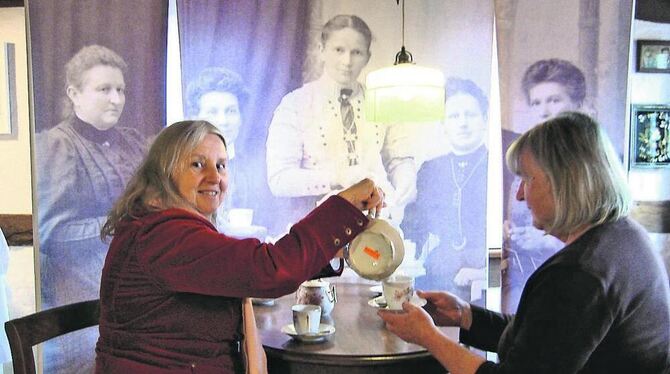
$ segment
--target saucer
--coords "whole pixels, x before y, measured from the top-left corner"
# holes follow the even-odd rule
[[[313,342],[318,342],[324,340],[328,337],[335,333],[335,327],[332,325],[321,323],[319,326],[319,331],[314,334],[298,334],[295,330],[293,323],[283,326],[281,331],[288,335],[292,338],[306,343]]]
[[[380,309],[387,309],[386,301],[383,295],[369,300],[367,305]],[[414,306],[422,307],[427,304],[427,300],[414,295],[410,301]]]

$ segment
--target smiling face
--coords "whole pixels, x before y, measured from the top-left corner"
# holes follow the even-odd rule
[[[445,108],[445,125],[448,138],[454,152],[458,154],[466,154],[472,152],[478,148],[484,141],[486,133],[486,119],[480,108],[478,101],[471,95],[464,93],[458,93],[446,99]]]
[[[223,201],[228,185],[228,176],[226,168],[227,160],[227,153],[223,141],[217,135],[208,134],[185,161],[182,169],[175,174],[174,181],[181,196],[199,213],[210,219]]]
[[[553,222],[555,215],[555,205],[549,178],[540,167],[535,159],[527,149],[521,152],[519,160],[519,170],[521,181],[516,197],[520,201],[526,201],[528,207],[531,212],[533,220],[533,226],[542,230]]]
[[[121,70],[115,67],[104,65],[96,65],[82,74],[82,82],[81,87],[69,86],[67,89],[67,94],[73,104],[73,108],[76,115],[85,122],[90,124],[99,130],[106,130],[111,128],[117,124],[123,110],[125,103],[125,84],[123,74]]]
[[[351,86],[357,79],[361,71],[369,61],[370,55],[365,37],[359,32],[351,28],[343,28],[332,32],[325,44],[320,46],[321,53],[321,57],[324,63],[324,69],[325,73],[339,84],[345,86]]]
[[[197,114],[198,118],[206,120],[216,126],[223,134],[228,144],[233,144],[238,136],[242,121],[238,98],[231,93],[220,91],[210,91],[201,96],[198,103],[199,111]]]
[[[580,109],[580,105],[572,101],[566,89],[562,84],[548,81],[540,83],[530,88],[528,92],[530,109],[538,122],[542,122],[546,120],[554,117],[560,113],[566,111],[572,111]]]

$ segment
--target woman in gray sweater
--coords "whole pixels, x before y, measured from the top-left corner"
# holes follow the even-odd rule
[[[507,153],[507,166],[523,179],[516,196],[518,200],[525,200],[532,214],[534,226],[565,242],[565,247],[547,260],[531,275],[522,293],[516,316],[498,314],[469,304],[446,292],[418,292],[429,301],[425,311],[408,303],[403,306],[406,313],[396,314],[380,312],[389,329],[404,339],[425,346],[452,374],[477,373],[670,373],[670,293],[668,277],[643,228],[628,217],[630,198],[621,164],[604,132],[594,120],[583,114],[571,112],[558,116],[531,129],[514,142]],[[494,363],[472,353],[440,332],[434,325],[461,327],[460,342],[499,353],[500,363]]]

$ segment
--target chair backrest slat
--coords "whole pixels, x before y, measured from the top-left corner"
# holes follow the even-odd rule
[[[99,300],[95,299],[61,306],[42,311],[6,322],[5,327],[11,352],[15,374],[36,374],[32,347],[53,338],[59,336],[98,324],[100,312],[99,307]]]

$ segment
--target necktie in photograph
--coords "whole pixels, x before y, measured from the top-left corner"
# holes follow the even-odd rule
[[[357,132],[356,125],[354,121],[354,117],[353,108],[349,100],[353,91],[350,89],[341,89],[340,96],[337,100],[341,103],[340,107],[343,127],[343,138],[347,147],[347,150],[349,166],[358,165],[358,160],[356,152],[355,145],[357,138]]]

